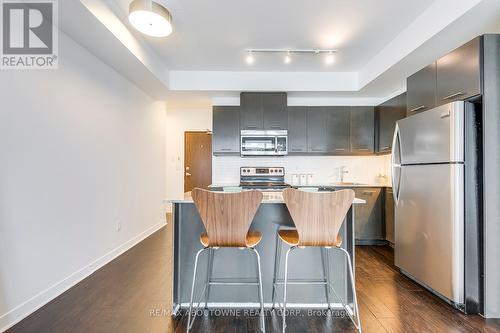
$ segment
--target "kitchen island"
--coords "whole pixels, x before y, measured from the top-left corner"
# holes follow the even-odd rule
[[[202,246],[198,238],[205,230],[189,192],[177,200],[165,200],[173,205],[173,313],[177,314],[180,309],[189,307],[190,291],[196,253]],[[281,192],[263,192],[263,199],[250,228],[260,231],[264,237],[257,247],[261,257],[264,301],[266,309],[271,307],[272,290],[276,244],[276,236],[278,228],[295,227],[285,204]],[[212,278],[218,280],[230,279],[244,282],[255,279],[257,275],[257,266],[253,252],[246,250],[220,249],[215,252]],[[257,286],[221,286],[215,285],[210,288],[208,308],[259,308]],[[323,271],[319,248],[308,248],[293,253],[290,257],[289,279],[323,279]],[[293,285],[289,288],[288,299],[291,307],[307,307],[322,308],[327,306],[324,285]],[[329,269],[332,283],[337,294],[348,304],[352,302],[345,259],[340,251],[331,250]],[[365,200],[355,199],[340,230],[343,240],[342,247],[348,251],[354,262],[354,211],[357,204],[364,204]],[[208,261],[207,255],[203,254],[200,258],[195,296],[203,289],[207,273]],[[335,308],[342,308],[341,301],[330,290],[330,307]],[[282,300],[282,288],[279,287],[277,301]],[[283,272],[284,259],[282,259],[280,272]]]

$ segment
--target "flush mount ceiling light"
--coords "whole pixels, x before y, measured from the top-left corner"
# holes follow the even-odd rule
[[[135,29],[149,36],[158,37],[165,37],[171,34],[173,29],[172,26],[172,17],[169,11],[161,5],[151,0],[133,0],[129,6],[129,21]]]
[[[247,49],[246,52],[247,53],[246,62],[253,65],[254,59],[253,53],[285,53],[284,59],[284,63],[287,64],[291,63],[292,58],[291,57],[291,53],[301,53],[317,55],[320,54],[327,54],[325,58],[325,63],[330,66],[334,61],[334,56],[333,54],[339,51],[336,49]]]

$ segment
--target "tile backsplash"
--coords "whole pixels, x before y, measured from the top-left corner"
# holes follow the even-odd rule
[[[390,183],[390,155],[383,155],[381,156],[297,156],[275,157],[256,157],[214,156],[212,160],[212,180],[213,184],[234,184],[239,183],[239,171],[241,166],[262,166],[266,167],[276,166],[285,168],[286,178],[286,182],[293,183],[292,178],[292,174],[309,174],[309,184],[330,183],[340,181],[340,170],[343,165],[348,172],[344,177],[344,181],[355,182],[370,184],[385,184]],[[380,177],[381,174],[386,177]]]

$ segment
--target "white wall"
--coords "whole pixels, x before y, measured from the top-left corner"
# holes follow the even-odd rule
[[[166,183],[166,198],[182,198],[184,191],[184,131],[199,131],[212,130],[212,108],[210,105],[204,106],[198,106],[194,107],[178,105],[172,106],[167,105],[166,128],[166,150],[167,154],[166,169],[167,176]]]
[[[234,184],[239,183],[239,169],[243,166],[276,166],[285,168],[286,180],[288,183],[292,183],[292,174],[312,174],[312,179],[309,180],[310,184],[326,184],[340,181],[340,167],[345,166],[348,172],[344,177],[344,181],[349,181],[358,182],[366,184],[386,184],[390,183],[390,155],[385,155],[381,156],[310,156],[264,157],[255,158],[251,157],[244,158],[238,157],[222,156],[214,157],[212,163],[213,171],[212,178],[214,184]],[[378,175],[384,175],[387,177],[382,178]]]
[[[61,33],[60,38],[60,68],[56,70],[0,71],[0,331],[12,324],[60,293],[162,225],[165,221],[162,201],[165,189],[165,106],[163,102],[156,102],[113,70]],[[117,230],[117,222],[121,223],[121,231]]]

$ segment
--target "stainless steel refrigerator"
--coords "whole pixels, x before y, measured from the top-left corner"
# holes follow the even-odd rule
[[[464,102],[458,101],[408,117],[397,122],[394,138],[392,157],[392,178],[395,203],[395,264],[407,275],[457,306],[464,304],[464,173],[465,150]]]

